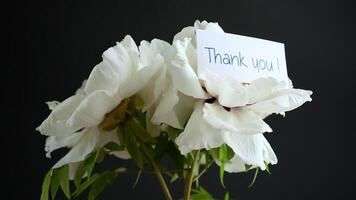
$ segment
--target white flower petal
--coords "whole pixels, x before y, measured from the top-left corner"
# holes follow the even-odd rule
[[[274,78],[270,77],[266,78],[260,78],[252,82],[248,85],[246,86],[248,94],[249,100],[249,104],[252,104],[262,100],[268,97],[274,92],[281,88],[280,86],[281,84],[284,85],[284,82],[278,82],[278,80]]]
[[[103,119],[106,113],[110,112],[113,109],[120,103],[121,99],[117,97],[110,96],[106,91],[100,90],[92,93],[84,99],[81,102],[67,122],[67,126],[86,127],[92,127],[98,125]]]
[[[139,48],[141,53],[140,60],[141,68],[147,67],[154,68],[150,70],[149,73],[142,73],[142,78],[146,77],[150,78],[145,84],[143,88],[140,91],[138,95],[143,99],[144,103],[144,110],[148,110],[158,99],[164,90],[167,84],[166,83],[168,79],[167,74],[167,63],[171,58],[174,50],[171,45],[164,41],[155,39],[150,43],[146,41],[142,41]]]
[[[237,155],[234,155],[232,159],[225,163],[224,168],[224,170],[230,173],[245,172],[246,170],[246,166],[242,159]]]
[[[198,102],[196,105],[194,110],[183,132],[177,137],[175,141],[179,148],[180,152],[184,155],[194,150],[201,149],[208,149],[215,148],[220,146],[224,143],[221,132],[213,127],[203,119],[203,102]]]
[[[271,114],[276,113],[283,113],[294,109],[300,106],[306,102],[311,100],[310,96],[312,93],[311,91],[298,89],[286,89],[276,92],[268,98],[258,102],[249,106],[248,107],[258,113],[262,116],[265,117]]]
[[[166,67],[161,65],[160,69],[158,70],[140,91],[138,95],[144,102],[144,106],[143,110],[146,111],[154,104],[156,103],[156,102],[162,94],[164,90],[167,85],[167,80]]]
[[[152,117],[151,121],[155,124],[159,124],[163,123],[172,126],[172,127],[182,129],[184,125],[188,119],[193,109],[194,103],[193,99],[182,94],[181,94],[176,90],[171,85],[163,95]]]
[[[110,48],[104,52],[102,56],[104,61],[108,63],[116,73],[119,84],[123,84],[128,81],[127,80],[131,78],[132,74],[138,69],[139,55],[138,57],[137,47],[134,43],[130,37],[129,38],[125,38],[122,43],[117,43],[117,45]],[[124,45],[124,40],[127,44]]]
[[[205,87],[209,94],[217,98],[220,104],[227,107],[232,107],[243,106],[247,104],[248,102],[248,94],[246,88],[239,82],[230,77],[222,77],[207,70],[202,76],[202,78],[204,81]]]
[[[136,61],[139,59],[139,53],[138,48],[135,42],[130,35],[126,35],[125,37],[120,43],[127,51],[131,59],[131,60]]]
[[[227,145],[232,148],[235,153],[243,160],[243,162],[249,165],[256,166],[260,167],[262,170],[266,170],[265,161],[272,164],[277,162],[273,151],[268,143],[262,134],[247,135],[243,135],[231,132],[224,132],[224,140]],[[264,160],[268,158],[270,160]]]
[[[201,22],[198,20],[196,20],[194,24],[194,28],[193,26],[186,27],[181,30],[181,32],[177,33],[174,37],[173,43],[174,42],[179,40],[182,41],[187,38],[192,39],[192,44],[196,49],[196,33],[194,32],[198,29],[203,30],[205,30],[217,32],[224,32],[222,28],[217,24],[219,23],[208,23],[207,21],[203,21]]]
[[[263,154],[264,160],[269,164],[273,164],[271,165],[277,164],[278,160],[277,157],[274,152],[271,146],[265,137],[262,137],[261,141],[262,139],[264,146],[265,150],[264,148],[264,156]]]
[[[203,109],[204,117],[205,121],[215,128],[223,131],[223,130],[237,133],[247,135],[262,133],[267,132],[272,132],[272,129],[268,125],[268,124],[263,121],[260,116],[256,115],[252,110],[244,108],[234,108],[229,111],[225,110],[222,106],[215,102],[211,104],[205,102]]]
[[[246,166],[242,159],[237,155],[234,155],[232,159],[228,161],[224,164],[224,171],[231,173],[245,172],[246,170]],[[216,164],[220,166],[220,161],[218,157],[214,157],[214,160]]]
[[[194,24],[194,26],[196,29],[207,30],[217,32],[224,32],[222,28],[220,27],[218,23],[210,22],[205,21],[205,20],[201,22],[198,20],[196,20]]]
[[[86,132],[81,138],[71,149],[68,153],[53,166],[53,168],[58,168],[66,164],[81,161],[85,159],[87,155],[94,151],[97,141],[98,141],[99,131],[97,128],[92,128]]]
[[[173,65],[169,68],[173,83],[175,88],[184,94],[197,98],[206,98],[205,93],[199,81],[196,73],[191,65],[190,60],[187,55],[187,49],[190,41],[187,38],[184,42],[178,41],[173,44],[176,49],[176,54],[171,63]],[[194,52],[194,55],[189,56],[196,56]]]
[[[177,92],[173,87],[169,87],[165,93],[163,94],[161,99],[158,104],[154,113],[151,120],[153,123],[158,125],[162,123],[168,124],[174,127],[180,127],[179,121],[176,115],[171,115],[172,111],[174,107],[178,102],[179,101],[178,97]]]
[[[55,150],[63,147],[67,147],[69,148],[76,144],[81,138],[86,131],[87,130],[83,130],[83,131],[76,133],[71,134],[60,137],[55,136],[51,136],[46,139],[45,145],[46,157],[50,158],[51,156],[51,152]]]
[[[105,60],[95,66],[91,73],[87,82],[84,90],[86,94],[89,94],[98,90],[104,90],[111,93],[116,93],[120,83],[120,75],[119,68],[116,66],[111,65]]]
[[[121,144],[117,136],[117,129],[114,129],[114,130],[107,132],[105,132],[101,131],[99,137],[98,136],[98,141],[96,145],[96,148],[100,148],[104,146],[108,143],[110,142],[114,142],[118,144]],[[113,155],[119,158],[124,159],[129,159],[131,158],[129,154],[126,150],[122,150],[124,151],[118,151],[110,152],[110,155]]]
[[[49,101],[45,103],[48,105],[48,106],[50,110],[54,110],[56,106],[60,104],[60,102],[58,101]]]
[[[184,41],[186,37],[187,38],[191,38],[195,37],[195,32],[196,28],[192,26],[188,26],[188,27],[183,28],[181,31],[174,36],[173,42],[178,41]]]
[[[150,110],[149,109],[146,113],[146,129],[149,134],[153,137],[158,137],[160,135],[161,131],[161,127],[162,127],[161,123],[157,123],[155,124],[151,121],[152,117],[152,111]],[[152,110],[154,110],[153,108]]]
[[[82,95],[73,95],[61,103],[54,107],[52,107],[53,109],[48,118],[44,120],[40,126],[35,129],[41,133],[41,134],[51,136],[62,136],[74,133],[74,132],[83,127],[71,126],[67,126],[66,124],[66,120],[71,116],[73,112],[82,100],[85,97]]]

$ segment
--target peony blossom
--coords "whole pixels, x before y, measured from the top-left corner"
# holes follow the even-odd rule
[[[273,131],[263,119],[269,115],[274,113],[283,114],[300,106],[307,101],[311,101],[310,96],[313,92],[294,88],[291,84],[268,77],[258,79],[249,84],[240,83],[232,77],[218,75],[207,71],[198,78],[197,71],[197,63],[195,29],[201,29],[222,32],[223,31],[217,23],[200,22],[196,21],[193,27],[189,27],[185,28],[175,36],[173,43],[176,53],[171,62],[172,82],[174,86],[169,86],[178,90],[186,99],[186,96],[196,99],[194,110],[187,123],[184,130],[175,141],[183,155],[195,150],[216,148],[225,143],[234,151],[235,155],[225,166],[225,171],[236,172],[245,171],[245,164],[255,167],[259,167],[263,170],[266,169],[265,163],[272,164],[276,164],[277,160],[276,156],[267,140],[262,133]]]
[[[57,168],[69,163],[74,164],[85,159],[87,155],[111,141],[120,144],[116,132],[116,127],[118,123],[129,103],[131,97],[137,95],[146,85],[159,69],[160,64],[149,65],[145,59],[149,57],[158,63],[162,60],[160,55],[153,53],[149,48],[143,49],[143,44],[140,48],[140,52],[133,39],[128,35],[121,42],[105,51],[102,56],[103,58],[102,62],[95,66],[88,79],[78,91],[72,96],[60,103],[56,101],[47,103],[52,111],[46,120],[36,129],[43,135],[49,136],[46,141],[45,149],[47,153],[47,157],[50,157],[52,151],[64,147],[70,148],[69,152],[52,167]],[[126,159],[130,158],[129,154],[125,151],[118,151],[112,153],[120,158]]]

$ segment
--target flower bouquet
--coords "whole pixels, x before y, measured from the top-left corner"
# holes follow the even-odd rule
[[[174,36],[172,44],[155,38],[151,42],[141,41],[138,47],[130,36],[126,36],[123,40],[103,53],[101,62],[94,67],[89,77],[73,95],[61,102],[55,101],[47,102],[51,113],[36,130],[47,137],[45,145],[46,156],[50,158],[52,151],[64,147],[69,148],[69,152],[55,164],[45,177],[42,188],[41,200],[54,199],[60,189],[68,199],[75,198],[86,192],[90,200],[94,199],[111,183],[120,175],[126,173],[128,169],[121,167],[99,171],[94,167],[99,163],[104,162],[106,157],[114,156],[120,159],[131,159],[137,166],[135,170],[139,176],[146,172],[154,173],[163,192],[163,196],[168,200],[181,198],[185,200],[214,199],[203,187],[192,188],[193,183],[206,173],[214,163],[220,166],[220,179],[223,187],[224,172],[235,173],[255,170],[252,185],[259,170],[268,171],[270,165],[277,164],[277,156],[262,133],[273,131],[263,119],[274,113],[283,115],[287,111],[292,110],[311,100],[311,91],[293,88],[291,81],[281,81],[271,77],[261,77],[249,83],[242,83],[230,77],[208,71],[198,76],[197,66],[196,29],[217,32],[224,32],[217,23],[195,21],[194,26],[187,27]],[[185,180],[184,193],[178,197],[173,197],[164,175],[172,182],[176,180]],[[169,167],[162,164],[163,158],[170,163]],[[229,199],[228,191],[224,199]]]

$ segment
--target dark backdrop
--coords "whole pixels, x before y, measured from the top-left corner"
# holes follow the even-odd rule
[[[266,135],[279,159],[278,165],[272,167],[272,176],[261,172],[254,187],[248,188],[252,174],[230,174],[226,176],[226,185],[234,199],[350,199],[354,192],[355,134],[355,84],[354,80],[355,68],[355,43],[354,34],[355,18],[352,5],[347,5],[342,1],[274,1],[240,0],[218,1],[211,3],[207,1],[138,1],[133,0],[123,1],[35,1],[14,2],[3,8],[7,14],[3,19],[7,23],[3,27],[5,31],[5,57],[2,61],[2,93],[4,121],[1,136],[4,149],[1,154],[2,174],[2,199],[39,199],[42,180],[46,172],[63,153],[55,153],[54,159],[46,159],[43,149],[45,138],[34,130],[49,113],[44,102],[48,100],[62,100],[71,95],[80,86],[83,79],[87,78],[93,66],[101,61],[101,53],[129,33],[137,41],[158,38],[171,41],[174,35],[184,27],[193,24],[196,19],[212,21],[217,21],[226,32],[273,40],[285,43],[289,76],[293,80],[295,87],[314,90],[313,101],[292,112],[287,113],[286,117],[272,116],[267,120],[275,132]],[[110,187],[104,193],[99,199],[162,199],[162,194],[154,176],[143,176],[136,188],[131,190],[135,176],[122,176]],[[202,178],[201,184],[219,198],[223,197],[224,191],[219,184],[218,171],[215,166],[210,173]],[[175,183],[173,187],[175,197],[181,197],[182,183]],[[114,166],[128,164],[121,161],[109,160],[107,165]]]

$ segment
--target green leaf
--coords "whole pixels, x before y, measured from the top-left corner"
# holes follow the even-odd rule
[[[93,184],[92,183],[91,189],[88,195],[88,200],[93,200],[104,190],[107,185],[107,184],[112,182],[112,179],[115,179],[117,174],[114,172],[112,172],[108,171],[101,174],[99,178],[97,178]]]
[[[76,190],[72,195],[72,196],[76,197],[78,196],[94,182],[100,177],[100,174],[93,174],[92,176],[80,185],[79,184],[79,188],[78,186]]]
[[[128,123],[124,123],[123,130],[123,138],[125,142],[125,145],[132,159],[136,164],[139,168],[143,169],[144,167],[144,162],[142,153],[141,153],[137,144],[136,139],[133,133],[132,132],[131,127]]]
[[[168,155],[175,169],[184,169],[185,167],[185,166],[188,162],[186,157],[182,155],[175,145],[174,142],[170,141],[167,148],[166,152]],[[183,176],[183,170],[177,172],[179,176]]]
[[[104,147],[109,150],[112,151],[121,151],[125,150],[125,146],[124,145],[120,145],[115,142],[110,142],[108,143],[104,146]]]
[[[113,171],[106,171],[100,174],[99,177],[92,182],[91,189],[88,195],[88,200],[94,200],[105,188],[108,184],[112,184],[118,175],[127,170],[124,168],[118,168]]]
[[[129,127],[132,132],[141,142],[146,143],[155,144],[156,142],[154,138],[147,133],[146,129],[142,126],[137,119],[132,119],[127,121]]]
[[[68,199],[72,198],[71,197],[70,193],[69,178],[69,167],[70,166],[66,165],[59,168],[57,169],[59,180],[60,178],[59,182],[63,192]]]
[[[199,187],[199,189],[193,189],[192,192],[193,194],[191,196],[191,200],[215,200],[215,198],[208,192],[202,187]]]
[[[102,148],[98,150],[100,151],[98,156],[96,160],[96,164],[100,163],[104,160],[106,153],[104,149],[105,148]]]
[[[137,176],[133,185],[132,188],[133,190],[135,188],[141,176],[142,172],[142,170],[139,170]]]
[[[227,154],[227,161],[231,160],[234,156],[235,154],[233,150],[232,151],[232,147],[231,149],[228,145],[224,145],[226,146]]]
[[[224,172],[225,164],[228,160],[228,157],[227,146],[228,145],[224,144],[220,146],[219,151],[220,168],[220,180],[221,184],[225,189],[224,180],[224,176],[225,170]]]
[[[135,119],[137,119],[140,124],[146,129],[147,125],[146,127],[146,120],[147,120],[146,116],[146,112],[143,112],[139,111],[135,113]]]
[[[74,183],[77,188],[78,188],[81,182],[82,178],[84,175],[86,171],[85,165],[85,161],[82,161],[79,165],[76,171],[74,179]]]
[[[229,192],[226,192],[225,197],[224,195],[224,200],[230,200]]]
[[[255,171],[255,173],[252,181],[248,187],[249,187],[253,186],[257,178],[257,176],[259,171],[259,167],[257,167]]]
[[[90,177],[94,168],[96,162],[100,154],[101,149],[98,149],[98,150],[92,153],[85,161],[87,177],[88,178]]]
[[[55,197],[57,193],[60,183],[60,175],[59,177],[58,172],[55,168],[55,170],[53,170],[52,175],[51,185],[50,190],[52,199],[55,199]]]
[[[155,146],[154,151],[155,155],[154,156],[156,160],[160,161],[163,157],[167,150],[169,143],[168,136],[166,134],[162,134],[156,138],[157,142]]]
[[[117,136],[119,140],[120,144],[122,144],[124,147],[125,145],[126,141],[125,143],[123,132],[124,132],[123,125],[123,123],[122,123],[118,125],[117,128]]]
[[[42,190],[40,200],[48,200],[49,198],[49,190],[51,181],[51,177],[52,171],[51,169],[46,175],[43,182],[42,186]]]

